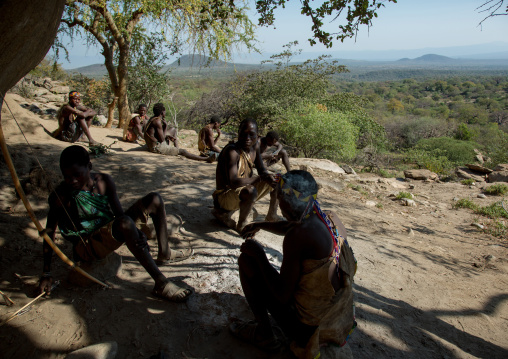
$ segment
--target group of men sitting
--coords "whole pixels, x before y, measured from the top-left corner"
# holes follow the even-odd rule
[[[323,345],[342,346],[355,326],[351,283],[356,270],[356,261],[346,239],[347,231],[335,213],[321,210],[317,197],[318,185],[310,173],[298,170],[289,171],[289,163],[284,161],[288,172],[283,175],[273,175],[268,172],[263,160],[274,161],[282,152],[276,138],[268,135],[260,140],[256,120],[248,119],[241,122],[238,129],[238,140],[219,150],[213,137],[213,129],[220,135],[220,120],[213,118],[200,132],[200,137],[211,138],[214,143],[203,141],[205,146],[199,149],[207,156],[217,157],[216,188],[212,195],[214,205],[213,214],[225,224],[235,229],[245,239],[241,246],[238,260],[240,281],[246,298],[254,316],[254,321],[234,320],[229,324],[232,335],[268,351],[277,351],[281,346],[280,330],[291,341],[291,350],[300,358],[317,358]],[[60,165],[64,180],[50,196],[46,231],[53,240],[58,226],[62,236],[73,243],[74,258],[78,261],[90,261],[103,258],[125,243],[130,251],[155,281],[153,295],[167,300],[180,302],[188,299],[192,291],[176,284],[161,273],[159,266],[187,259],[193,255],[193,249],[176,250],[169,247],[164,201],[158,193],[152,192],[137,201],[124,212],[113,179],[107,174],[93,172],[88,152],[83,146],[67,147],[61,154]],[[284,237],[282,264],[279,271],[270,263],[263,247],[254,237],[260,229]],[[145,142],[152,150],[166,140],[164,122],[164,108],[155,105],[153,117],[149,119],[143,131]],[[43,247],[44,256],[43,273],[39,285],[40,290],[49,293],[53,280],[50,270],[52,255],[52,248],[45,241]],[[247,219],[256,201],[270,193],[270,206],[264,222],[248,223]],[[158,244],[158,254],[155,260],[150,254],[146,236],[139,226],[147,223],[149,217],[153,220]],[[276,145],[278,153],[262,156],[263,148]],[[230,217],[235,210],[240,211],[236,224]],[[140,110],[139,118],[146,122],[146,112]],[[86,122],[86,112],[75,115]],[[278,207],[286,220],[280,220],[277,216]],[[279,327],[272,326],[271,316]],[[142,133],[134,130],[136,137]],[[142,123],[135,121],[135,128]]]

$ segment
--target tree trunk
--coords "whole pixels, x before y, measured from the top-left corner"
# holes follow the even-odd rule
[[[116,101],[119,99],[116,97],[114,97],[112,101],[108,105],[108,120],[105,126],[105,128],[111,128],[112,126],[113,118],[114,114],[114,110],[116,103]]]

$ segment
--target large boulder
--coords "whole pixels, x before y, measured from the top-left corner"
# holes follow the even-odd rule
[[[414,169],[412,170],[405,170],[404,172],[405,178],[409,178],[417,180],[437,180],[439,176],[435,173],[429,170],[425,169]]]
[[[508,182],[508,170],[504,171],[494,171],[488,175],[488,182]]]
[[[333,162],[329,160],[325,159],[303,158],[291,158],[290,163],[292,167],[305,166],[308,170],[312,171],[316,169],[332,172],[336,174],[347,174],[340,166]]]
[[[499,164],[492,170],[495,171],[508,171],[508,164]]]
[[[55,94],[67,94],[71,91],[70,90],[69,86],[65,86],[57,85],[59,86],[55,86],[51,87],[50,91]]]
[[[484,173],[482,174],[487,174],[492,172],[492,170],[486,167],[476,164],[466,164],[465,166],[471,170],[477,172]]]

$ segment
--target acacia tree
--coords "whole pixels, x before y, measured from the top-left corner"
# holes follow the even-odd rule
[[[129,69],[132,53],[149,40],[147,26],[160,33],[173,53],[179,52],[185,44],[196,52],[206,53],[215,58],[229,58],[232,49],[239,44],[252,48],[253,44],[253,25],[247,16],[245,7],[232,1],[211,0],[67,0],[61,23],[60,35],[66,33],[73,37],[84,37],[88,43],[99,43],[114,94],[118,98],[119,128],[130,116],[127,94]]]

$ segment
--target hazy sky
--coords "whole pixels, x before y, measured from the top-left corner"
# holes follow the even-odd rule
[[[379,17],[373,20],[373,25],[370,29],[365,26],[361,27],[356,39],[347,39],[342,43],[334,40],[333,51],[395,50],[461,46],[507,41],[508,27],[508,16],[500,16],[486,20],[480,28],[478,24],[486,16],[474,10],[486,0],[398,0],[397,4],[389,3],[378,11]],[[278,53],[284,44],[295,40],[299,40],[299,47],[306,51],[324,53],[328,50],[322,45],[309,46],[307,39],[311,36],[311,25],[309,20],[300,13],[300,1],[290,0],[285,8],[275,12],[275,27],[259,28],[257,32],[260,43],[259,47],[263,52],[272,53]],[[73,68],[103,62],[98,50],[92,48],[87,50],[85,46],[77,45],[72,50],[71,64],[62,59],[64,68]],[[338,26],[340,19],[327,25],[328,26]],[[240,63],[245,56],[239,56],[235,60]],[[252,11],[252,20],[256,21],[255,11]]]

